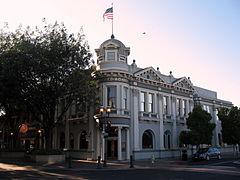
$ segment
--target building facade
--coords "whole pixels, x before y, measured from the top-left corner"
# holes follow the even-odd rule
[[[217,108],[222,107],[231,107],[233,103],[218,99],[216,92],[201,88],[193,85],[190,78],[182,77],[178,78],[173,76],[172,72],[168,75],[162,74],[159,70],[152,67],[139,68],[134,59],[132,63],[128,63],[128,57],[130,53],[130,48],[125,46],[122,42],[112,37],[102,43],[97,50],[96,48],[98,71],[102,72],[99,81],[101,105],[106,108],[111,107],[111,113],[104,112],[91,118],[79,118],[76,116],[72,117],[70,113],[66,116],[66,121],[55,130],[54,143],[54,147],[71,149],[71,153],[73,157],[96,159],[100,156],[107,159],[124,160],[129,159],[131,154],[136,159],[150,158],[153,154],[156,158],[179,156],[179,134],[183,131],[187,129],[186,120],[189,112],[191,112],[195,104],[202,105],[203,109],[209,112],[212,116],[212,121],[217,125],[213,133],[212,146],[222,146],[221,133],[221,123],[217,116]],[[107,132],[99,128],[98,121],[103,122],[111,121],[111,126]]]

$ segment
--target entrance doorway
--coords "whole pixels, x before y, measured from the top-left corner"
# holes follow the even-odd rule
[[[118,149],[117,145],[118,145],[117,139],[107,139],[107,158],[110,159],[116,160],[117,158],[118,153]]]

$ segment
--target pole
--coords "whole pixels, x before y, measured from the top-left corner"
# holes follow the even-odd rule
[[[113,34],[113,15],[112,17],[112,36]],[[113,2],[112,4],[112,14],[113,12]]]
[[[106,152],[105,147],[104,147],[103,156],[104,160],[103,163],[103,167],[107,167],[106,154]],[[104,146],[105,146],[106,141],[105,140],[105,132],[106,134],[105,129],[105,124],[103,124],[103,136]],[[106,123],[106,120],[105,121]]]
[[[133,155],[130,155],[130,168],[134,168],[133,161]]]

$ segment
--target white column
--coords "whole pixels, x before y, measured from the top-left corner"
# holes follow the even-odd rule
[[[101,152],[101,132],[98,128],[96,131],[98,131],[96,133],[97,137],[96,146],[96,155],[97,157],[102,155]]]
[[[133,107],[132,105],[133,111],[132,110],[133,116],[133,127],[134,143],[133,141],[134,145],[134,150],[136,151],[140,150],[139,143],[139,121],[138,117],[139,111],[139,91],[135,89],[133,89]]]
[[[183,117],[184,115],[183,103],[183,99],[180,99],[180,117]]]
[[[186,114],[187,118],[190,111],[189,100],[186,100]]]
[[[148,112],[149,112],[149,93],[145,93],[146,97],[145,98],[145,106],[146,104],[145,111]]]
[[[213,122],[216,126],[213,131],[213,145],[215,146],[219,146],[218,133],[217,129],[218,131],[217,121],[217,114],[216,107],[214,104],[212,108],[213,110],[213,115],[212,113]]]
[[[121,132],[122,127],[120,126],[118,126],[118,160],[122,160],[122,149],[121,142],[122,144],[121,135],[122,137]]]
[[[194,103],[193,100],[189,100],[189,105],[190,111],[191,113],[194,107]]]
[[[129,132],[129,128],[126,128],[126,159],[129,160],[130,158],[130,141]]]
[[[153,98],[153,113],[158,113],[157,106],[157,95],[158,94],[154,93]]]
[[[163,150],[164,148],[164,129],[163,125],[164,127],[163,122],[163,96],[159,94],[159,111],[160,125],[159,123],[160,127],[159,130],[160,128],[160,150]]]
[[[102,104],[105,108],[107,105],[107,88],[104,84],[103,86],[103,90],[102,97]]]
[[[173,122],[172,131],[172,147],[174,150],[177,146],[177,139],[176,124],[176,97],[172,97],[172,118]]]
[[[171,98],[169,95],[167,98],[167,115],[171,115],[172,110],[171,103]]]
[[[116,105],[117,109],[117,114],[121,114],[120,110],[122,109],[121,104],[121,88],[122,86],[121,85],[117,85],[117,98],[116,96],[117,103],[117,107]]]

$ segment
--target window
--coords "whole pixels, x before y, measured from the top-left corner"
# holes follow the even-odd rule
[[[69,140],[70,144],[70,148],[73,149],[74,149],[74,137],[73,133],[70,133]]]
[[[165,95],[163,98],[163,114],[167,114],[168,109],[167,102],[167,97]]]
[[[141,111],[145,112],[146,108],[145,110],[145,97],[146,93],[142,92],[140,94],[140,111]]]
[[[111,106],[110,107],[115,109],[116,107],[116,87],[114,86],[110,86],[112,87],[107,87],[107,106]]]
[[[115,59],[115,52],[107,52],[107,60],[111,60],[114,61]]]
[[[164,137],[164,145],[165,149],[170,149],[171,145],[171,133],[168,129],[166,132],[165,130]]]
[[[88,147],[88,142],[86,138],[87,134],[87,132],[86,131],[82,131],[82,133],[80,135],[80,149],[87,149]]]
[[[142,148],[145,149],[152,149],[153,147],[153,136],[151,131],[150,130],[146,130],[143,134],[142,139]]]
[[[127,98],[128,88],[124,87],[123,90],[123,109],[126,110],[127,108]]]
[[[186,106],[186,100],[183,100],[182,102],[183,112],[184,114],[182,115],[186,116],[187,114],[187,113],[186,109],[187,111]]]
[[[207,105],[203,105],[203,110],[208,111],[206,112],[210,113],[210,107]]]
[[[153,112],[153,94],[148,94],[149,108],[148,106],[149,110],[148,108],[149,112]]]
[[[180,116],[180,101],[181,103],[180,99],[176,99],[176,104],[177,116]]]

